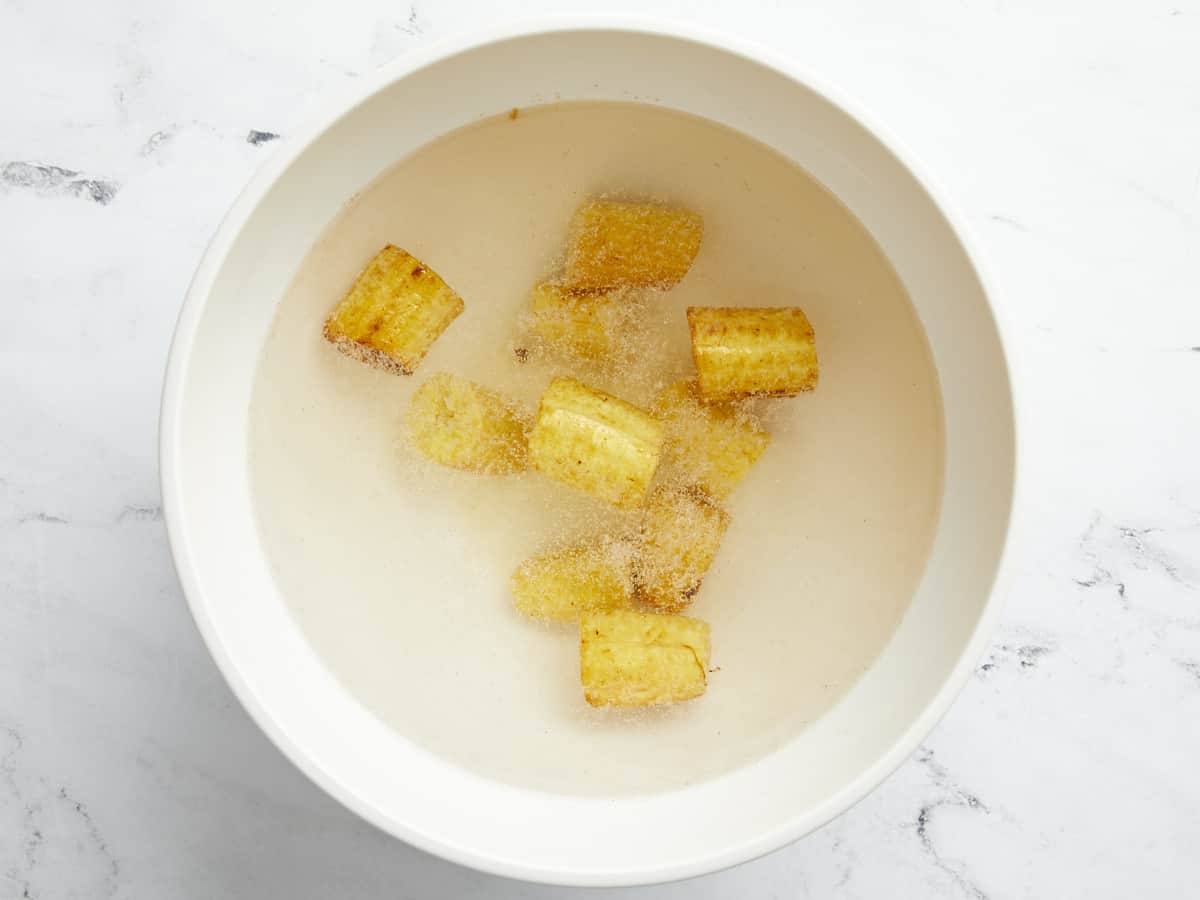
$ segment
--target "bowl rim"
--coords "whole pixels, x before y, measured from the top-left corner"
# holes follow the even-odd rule
[[[162,390],[158,441],[160,490],[169,549],[191,616],[219,671],[246,712],[285,757],[323,791],[365,821],[419,849],[457,864],[500,877],[561,886],[632,886],[670,882],[720,871],[778,850],[832,821],[863,799],[909,758],[952,706],[990,642],[1011,575],[1011,563],[1021,487],[1019,389],[1004,315],[973,232],[942,186],[912,152],[878,117],[822,78],[777,51],[752,40],[669,18],[603,14],[547,15],[468,31],[430,42],[321,97],[287,142],[259,166],[226,212],[204,250],[185,295],[171,341]],[[247,219],[280,175],[325,131],[386,86],[443,60],[503,41],[578,32],[610,32],[665,38],[733,55],[777,73],[825,99],[872,135],[910,173],[951,228],[979,282],[998,342],[1012,428],[1011,485],[1000,551],[981,613],[953,668],[929,703],[885,752],[824,804],[793,815],[784,825],[716,853],[682,862],[631,869],[571,873],[497,858],[426,836],[419,829],[384,818],[369,802],[341,788],[277,727],[271,713],[258,702],[226,651],[200,599],[201,590],[189,551],[188,527],[180,511],[178,470],[182,397],[197,329],[214,281]]]

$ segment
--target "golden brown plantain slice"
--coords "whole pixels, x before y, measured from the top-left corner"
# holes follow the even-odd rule
[[[547,349],[563,356],[595,362],[604,362],[617,358],[628,344],[637,323],[638,313],[645,307],[625,289],[585,293],[573,292],[556,282],[541,282],[533,288],[531,307],[531,330]]]
[[[715,557],[729,522],[728,514],[716,506],[698,491],[659,487],[651,494],[643,512],[639,547],[634,566],[634,580],[637,599],[660,612],[678,612],[690,604],[699,590],[704,577]]]
[[[710,654],[709,624],[692,618],[625,611],[585,614],[580,621],[581,678],[587,702],[593,706],[639,707],[679,702],[699,696],[705,692]]]
[[[564,283],[571,290],[598,291],[624,286],[668,289],[678,283],[688,272],[699,250],[703,234],[703,218],[690,210],[665,205],[596,199],[585,202],[576,212],[570,226]]]
[[[553,478],[621,507],[635,507],[643,501],[657,467],[664,438],[663,426],[646,412],[618,398],[586,386],[572,378],[554,378],[541,398],[538,415],[529,440],[530,463],[533,467]]]
[[[786,397],[813,390],[817,384],[819,372],[813,328],[800,308],[737,308],[689,307],[687,311],[693,354],[701,393],[708,398],[726,399],[751,396]]]
[[[561,549],[533,557],[520,564],[511,578],[511,587],[516,609],[528,616],[556,621],[578,621],[582,613],[628,608],[632,605],[631,561],[632,549],[627,542],[605,538],[600,538],[577,543]]]
[[[507,399],[464,378],[446,373],[432,375],[413,395],[406,416],[407,435],[412,444],[430,460],[450,467],[493,474],[505,474],[520,471],[527,467],[527,421]]]
[[[659,392],[650,411],[665,424],[667,438],[664,447],[662,469],[668,481],[684,484],[696,484],[716,499],[726,499],[769,445],[770,437],[735,401],[708,401],[701,396],[696,380],[686,380],[671,385]]]
[[[437,338],[464,309],[463,300],[432,270],[404,250],[389,244],[371,260],[324,324],[324,335],[341,353],[393,374],[412,374]]]

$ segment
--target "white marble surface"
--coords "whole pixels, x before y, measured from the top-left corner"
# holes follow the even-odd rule
[[[620,4],[738,32],[801,58],[875,111],[938,174],[968,214],[997,278],[1023,383],[1027,500],[1012,592],[994,646],[956,707],[918,753],[865,802],[816,834],[765,859],[701,880],[632,892],[646,897],[925,897],[966,898],[1194,896],[1200,883],[1200,354],[1200,5],[1194,0],[938,0],[790,3],[673,1]],[[220,216],[255,166],[283,143],[322,92],[436,37],[518,14],[479,0],[209,2],[0,0],[0,764],[0,898],[541,898],[569,893],[492,879],[425,856],[363,825],[301,777],[251,724],[220,679],[189,620],[167,553],[156,481],[156,410],[168,339],[191,271]],[[539,1],[529,7],[583,10],[594,4]],[[254,131],[282,136],[255,144]]]

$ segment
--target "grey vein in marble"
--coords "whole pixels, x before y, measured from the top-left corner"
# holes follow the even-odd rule
[[[25,900],[52,900],[59,897],[102,898],[115,896],[120,883],[122,869],[86,804],[64,786],[48,784],[44,778],[30,775],[29,763],[20,758],[26,754],[26,744],[19,730],[13,726],[0,724],[0,742],[7,745],[0,759],[0,787],[12,800],[3,807],[9,814],[17,812],[18,823],[6,823],[20,830],[19,854],[6,854],[3,878],[17,890],[11,896]]]
[[[1111,587],[1124,604],[1128,599],[1127,579],[1121,574],[1123,566],[1144,572],[1158,572],[1185,590],[1195,591],[1198,578],[1190,562],[1163,547],[1152,537],[1162,529],[1151,527],[1136,527],[1114,523],[1099,512],[1094,512],[1087,527],[1080,538],[1080,556],[1092,569],[1086,576],[1073,578],[1075,584],[1082,588]]]
[[[383,64],[401,55],[417,41],[424,37],[429,26],[418,7],[414,4],[409,7],[407,18],[402,21],[392,20],[384,20],[377,22],[373,30],[370,45],[369,58],[372,65]]]
[[[1200,682],[1200,661],[1194,660],[1176,660],[1177,664],[1186,672]]]
[[[246,137],[246,143],[257,146],[280,139],[280,135],[273,132],[256,130],[252,129],[248,133]]]
[[[418,36],[424,33],[425,28],[421,20],[421,16],[415,4],[410,7],[409,15],[405,23],[398,28],[411,36]]]
[[[1176,217],[1181,224],[1190,229],[1196,227],[1196,221],[1190,213],[1179,205],[1175,199],[1165,196],[1151,189],[1136,181],[1127,180],[1126,184],[1135,192],[1160,209]]]
[[[853,876],[858,859],[858,852],[840,836],[834,836],[831,845],[831,850],[834,856],[839,857],[837,868],[838,876],[834,886],[841,889],[848,884]]]
[[[1037,668],[1043,659],[1055,649],[1046,643],[1029,643],[1015,644],[1002,642],[994,645],[988,654],[988,659],[976,669],[976,677],[984,678],[996,670],[1005,668],[1025,671]]]
[[[1025,233],[1029,233],[1029,228],[1020,222],[1007,216],[995,214],[990,216],[990,220],[999,224],[1005,225],[1017,231]]]
[[[120,189],[120,184],[111,180],[85,176],[77,171],[57,166],[21,161],[12,161],[5,164],[0,171],[0,185],[7,189],[24,189],[43,196],[71,196],[88,199],[100,205],[108,205]]]
[[[39,511],[17,517],[17,524],[41,523],[46,524],[64,525],[69,523],[67,519],[57,515]]]
[[[161,505],[154,505],[128,505],[122,508],[115,518],[116,522],[162,521],[163,513]]]
[[[922,745],[915,757],[915,761],[925,768],[939,796],[921,806],[915,820],[916,834],[923,850],[939,870],[948,875],[963,894],[976,900],[988,900],[988,895],[969,876],[965,865],[951,860],[938,849],[931,827],[936,813],[944,808],[957,807],[989,815],[991,811],[976,795],[963,789],[954,782],[947,769],[935,760],[934,750]]]
[[[160,150],[167,144],[176,137],[179,131],[179,126],[172,125],[156,131],[149,136],[140,151],[140,155],[145,156],[152,156]]]

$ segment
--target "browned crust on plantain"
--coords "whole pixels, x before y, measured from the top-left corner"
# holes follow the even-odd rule
[[[323,336],[340,352],[348,357],[390,374],[399,375],[412,375],[413,371],[398,360],[377,349],[354,340],[346,336],[333,333],[327,321],[323,329]]]

